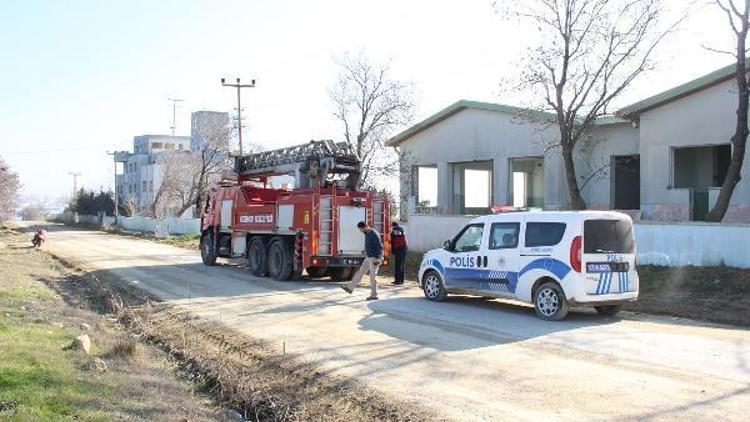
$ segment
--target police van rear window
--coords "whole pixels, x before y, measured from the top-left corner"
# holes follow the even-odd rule
[[[553,246],[558,244],[561,240],[565,232],[566,227],[566,223],[544,222],[530,222],[526,224],[525,243],[525,247]]]
[[[588,254],[607,253],[633,253],[635,246],[632,223],[624,220],[612,220],[597,219],[584,221],[584,253]]]

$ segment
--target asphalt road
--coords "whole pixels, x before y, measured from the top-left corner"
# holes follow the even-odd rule
[[[574,312],[563,322],[546,322],[536,318],[531,308],[494,300],[456,296],[444,304],[425,301],[417,288],[382,286],[379,301],[365,302],[369,289],[362,287],[350,297],[331,282],[279,282],[253,277],[240,265],[203,266],[197,252],[137,239],[67,228],[52,229],[46,248],[95,270],[105,270],[205,318],[216,319],[233,328],[286,347],[286,351],[319,364],[326,373],[355,378],[371,386],[419,404],[455,420],[541,419],[554,420],[746,420],[750,399],[750,330],[669,318],[624,314],[622,318],[603,318],[589,311]]]

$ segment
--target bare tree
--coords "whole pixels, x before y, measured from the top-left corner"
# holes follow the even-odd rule
[[[529,51],[523,67],[521,86],[530,89],[543,100],[538,108],[552,111],[559,130],[559,141],[549,147],[560,148],[565,170],[566,182],[573,209],[585,209],[587,205],[581,195],[577,178],[573,153],[578,143],[588,138],[592,124],[597,117],[608,114],[608,105],[641,74],[652,67],[652,53],[660,42],[677,24],[660,31],[661,0],[525,0],[521,2],[514,0],[497,0],[494,5],[504,17],[516,17],[534,24],[540,30],[538,45]]]
[[[361,160],[361,175],[358,187],[375,188],[383,177],[391,177],[397,174],[400,165],[396,153],[385,146],[385,142],[394,131],[412,122],[415,105],[411,84],[391,79],[389,62],[373,64],[361,53],[357,55],[346,54],[337,63],[339,68],[336,85],[330,90],[330,96],[335,108],[334,115],[343,125],[345,140]]]
[[[736,60],[735,69],[735,78],[737,89],[737,100],[736,119],[734,133],[730,140],[733,147],[730,163],[716,202],[712,209],[706,215],[706,221],[720,222],[726,214],[734,190],[741,179],[741,170],[743,165],[748,134],[748,106],[749,94],[747,72],[747,52],[746,42],[750,24],[749,20],[750,12],[750,0],[744,0],[742,7],[738,7],[733,0],[713,0],[713,3],[725,13],[729,24],[736,38],[735,50],[732,54]]]
[[[169,214],[181,215],[195,203],[195,192],[197,188],[195,181],[195,173],[199,166],[197,155],[186,151],[182,152],[171,152],[162,154],[155,159],[162,177],[151,206],[151,214],[157,218],[162,218]]]
[[[231,155],[232,148],[231,140],[235,130],[231,125],[221,121],[214,121],[202,124],[193,135],[197,137],[197,147],[189,152],[182,152],[176,151],[163,154],[159,159],[162,182],[155,194],[154,201],[151,206],[153,214],[158,217],[162,217],[169,211],[177,216],[181,216],[195,205],[193,213],[195,217],[199,216],[203,207],[206,196],[211,185],[217,182],[232,170],[233,163]],[[253,153],[263,149],[257,144],[250,143],[245,145],[245,153]]]
[[[122,216],[129,217],[135,216],[138,210],[138,204],[136,198],[132,194],[128,194],[128,195],[120,198],[119,207],[119,211]]]
[[[31,204],[22,208],[19,213],[22,220],[27,221],[43,221],[46,217],[44,210],[41,206],[35,204]]]
[[[0,222],[8,220],[12,217],[16,209],[17,203],[17,195],[21,186],[18,175],[12,171],[2,158],[0,158]]]

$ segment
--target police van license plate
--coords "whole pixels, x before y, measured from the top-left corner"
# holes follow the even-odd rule
[[[591,262],[586,264],[586,271],[590,273],[618,272],[625,272],[629,271],[629,262]]]

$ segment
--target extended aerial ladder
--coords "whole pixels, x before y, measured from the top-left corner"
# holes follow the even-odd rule
[[[348,143],[344,142],[337,143],[331,140],[312,141],[308,143],[269,151],[260,152],[235,158],[235,171],[240,181],[249,180],[256,180],[265,181],[270,176],[290,175],[295,177],[295,188],[302,189],[320,187],[329,187],[334,184],[347,189],[356,189],[360,176],[360,160],[352,151]]]

